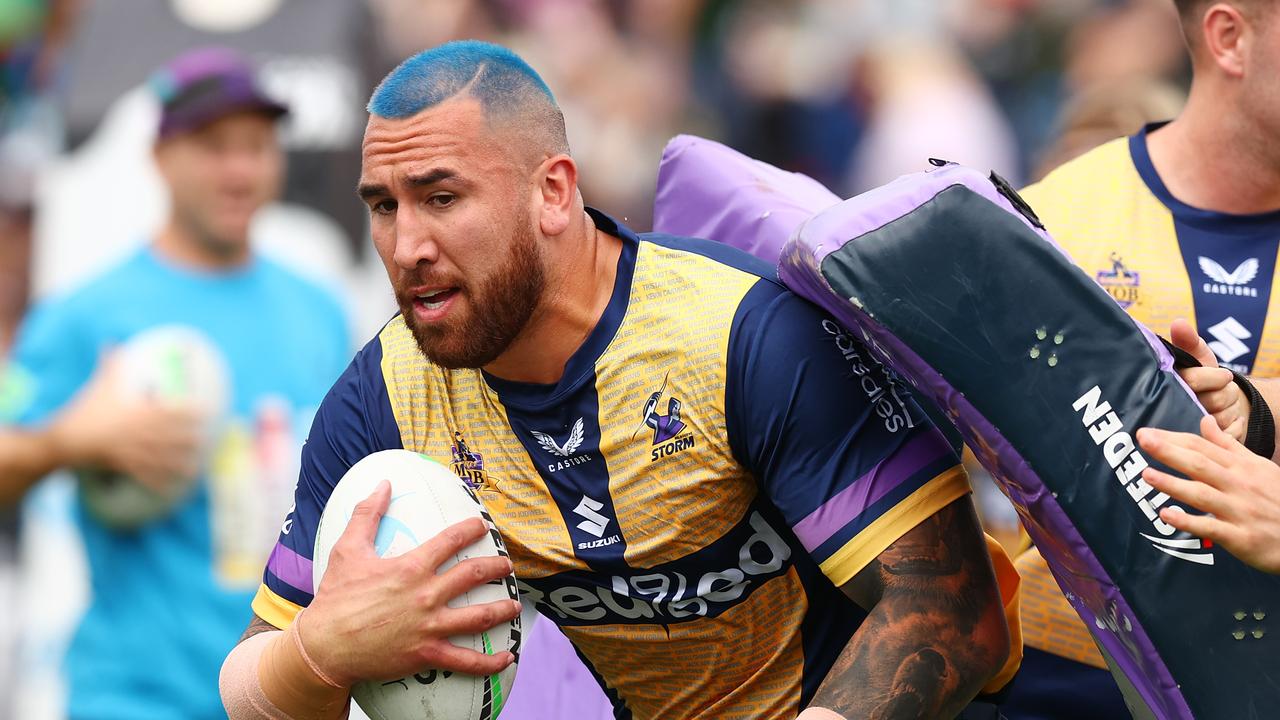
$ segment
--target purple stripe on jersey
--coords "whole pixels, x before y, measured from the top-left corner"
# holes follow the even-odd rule
[[[267,567],[268,571],[281,581],[295,588],[308,594],[313,594],[313,564],[311,560],[304,557],[282,544],[277,543],[270,556]]]
[[[858,516],[900,484],[939,459],[952,452],[945,439],[940,433],[930,431],[921,433],[907,442],[865,474],[793,526],[793,531],[808,551],[812,552]]]

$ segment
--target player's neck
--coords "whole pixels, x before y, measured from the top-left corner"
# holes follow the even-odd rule
[[[247,241],[231,252],[221,252],[213,250],[210,243],[202,242],[195,233],[175,218],[171,218],[155,238],[153,248],[168,261],[180,266],[208,272],[222,272],[234,270],[243,267],[249,260],[249,247]]]
[[[1254,214],[1280,209],[1280,164],[1274,154],[1266,151],[1275,145],[1260,136],[1257,129],[1237,113],[1224,111],[1223,106],[1193,92],[1183,113],[1171,123],[1148,135],[1147,142],[1151,161],[1165,186],[1175,198],[1194,207],[1232,214]]]
[[[598,229],[584,212],[584,225],[576,240],[566,243],[558,257],[549,259],[547,285],[544,297],[524,330],[501,356],[484,368],[489,373],[506,380],[529,383],[552,384],[559,381],[569,360],[595,328],[611,299],[617,275],[617,264],[622,248],[621,240]]]

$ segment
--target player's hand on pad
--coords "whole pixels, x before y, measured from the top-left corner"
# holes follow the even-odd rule
[[[1213,419],[1206,417],[1201,420],[1201,436],[1146,428],[1138,430],[1137,437],[1141,446],[1151,457],[1188,476],[1188,481],[1152,468],[1144,470],[1143,478],[1154,488],[1181,502],[1211,514],[1206,516],[1191,515],[1176,507],[1165,507],[1160,510],[1160,518],[1178,529],[1215,542],[1249,565],[1269,573],[1280,573],[1280,467],[1270,460],[1256,455],[1220,429]]]
[[[70,465],[84,467],[94,466],[111,469],[133,477],[143,484],[162,491],[177,479],[193,477],[199,470],[200,428],[203,418],[195,409],[127,398],[121,391],[123,369],[118,354],[108,354],[90,381],[56,417],[48,429]]]
[[[346,529],[333,547],[326,572],[300,627],[300,640],[320,670],[346,687],[363,680],[391,681],[431,668],[484,676],[501,671],[515,660],[510,651],[488,655],[453,645],[448,637],[482,632],[521,614],[519,601],[505,600],[451,609],[446,603],[470,589],[507,576],[513,568],[506,557],[469,558],[439,574],[439,567],[489,531],[478,517],[452,525],[422,545],[396,558],[379,558],[373,546],[380,520],[390,504],[390,482],[383,481],[371,496],[357,506]]]
[[[1187,320],[1179,318],[1171,324],[1170,339],[1173,344],[1191,354],[1201,363],[1202,367],[1178,369],[1178,373],[1190,388],[1208,413],[1214,417],[1220,428],[1237,441],[1243,442],[1246,435],[1250,406],[1246,395],[1236,383],[1230,370],[1219,367],[1216,356]]]

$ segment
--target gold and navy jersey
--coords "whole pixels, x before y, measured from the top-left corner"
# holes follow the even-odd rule
[[[1194,208],[1173,197],[1155,170],[1147,150],[1147,133],[1158,125],[1102,146],[1068,163],[1021,192],[1058,243],[1069,253],[1075,264],[1099,282],[1133,317],[1166,338],[1174,318],[1190,319],[1224,366],[1265,377],[1280,376],[1280,328],[1269,319],[1280,318],[1280,294],[1274,289],[1277,253],[1280,248],[1280,211],[1254,215],[1233,215]],[[1017,566],[1023,579],[1022,615],[1026,645],[1101,668],[1106,666],[1089,634],[1058,588],[1039,553],[1033,549],[1018,558]]]
[[[424,359],[402,318],[396,317],[361,351],[322,405],[305,448],[295,508],[286,523],[253,606],[259,616],[282,628],[312,599],[312,551],[318,519],[336,482],[352,464],[373,451],[406,447],[447,465],[474,487],[507,542],[524,599],[558,624],[601,683],[621,718],[793,718],[809,699],[866,614],[837,589],[910,528],[969,491],[956,455],[906,392],[848,333],[774,281],[772,267],[717,243],[656,235],[641,238],[603,214],[590,211],[598,227],[624,241],[614,292],[600,320],[554,385],[514,384],[478,370],[443,370]]]
[[[1158,333],[1167,335],[1172,320],[1183,316],[1194,323],[1223,366],[1264,377],[1280,376],[1280,328],[1268,318],[1280,318],[1280,292],[1273,291],[1280,238],[1280,211],[1251,215],[1234,215],[1195,208],[1174,198],[1161,180],[1147,153],[1146,135],[1152,126],[1129,138],[1117,139],[1064,165],[1022,192],[1056,241],[1134,317]]]

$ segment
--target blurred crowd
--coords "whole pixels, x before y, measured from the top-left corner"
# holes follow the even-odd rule
[[[109,110],[161,63],[187,47],[214,43],[244,50],[262,66],[268,84],[296,109],[284,132],[291,163],[285,197],[334,220],[341,229],[349,262],[366,261],[362,211],[350,190],[357,171],[363,104],[377,79],[407,55],[452,38],[475,37],[509,44],[542,71],[562,105],[589,201],[624,217],[637,229],[648,228],[658,158],[668,138],[683,131],[715,138],[757,158],[813,176],[840,194],[851,195],[918,168],[931,155],[997,170],[1019,184],[1102,140],[1132,131],[1147,117],[1176,113],[1188,68],[1169,0],[433,0],[311,0],[239,0],[225,3],[194,0],[0,0],[0,51],[4,72],[0,93],[0,239],[0,349],[27,298],[32,228],[58,234],[70,221],[30,218],[42,172],[60,155],[81,152],[102,129]],[[50,198],[48,213],[64,211]]]
[[[281,129],[289,165],[282,205],[262,220],[259,235],[302,272],[313,271],[347,296],[355,339],[363,342],[395,308],[366,238],[364,209],[354,195],[365,102],[377,80],[407,55],[449,39],[472,37],[508,44],[539,70],[561,103],[586,200],[643,231],[650,227],[658,160],[667,141],[678,132],[707,136],[783,168],[804,172],[846,197],[921,168],[930,156],[995,170],[1019,186],[1099,143],[1178,112],[1189,72],[1171,0],[367,0],[0,0],[0,359],[30,302],[100,270],[121,248],[153,231],[164,213],[164,193],[148,162],[158,105],[146,81],[153,70],[184,49],[219,44],[240,50],[258,66],[267,88],[292,108]],[[1012,512],[994,500],[983,505],[990,525],[1013,532]],[[14,549],[0,542],[0,574]]]

